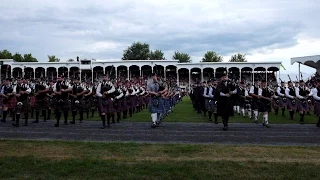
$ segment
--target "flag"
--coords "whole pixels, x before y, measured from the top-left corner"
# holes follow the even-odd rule
[[[285,70],[287,69],[284,67],[282,63],[279,65]]]

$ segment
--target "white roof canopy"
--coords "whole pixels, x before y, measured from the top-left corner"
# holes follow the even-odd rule
[[[291,58],[291,64],[298,63],[300,63],[307,66],[317,69],[317,70],[320,69],[320,55],[313,55],[315,56],[311,56],[297,57]]]

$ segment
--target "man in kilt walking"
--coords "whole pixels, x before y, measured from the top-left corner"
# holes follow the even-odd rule
[[[318,117],[318,121],[316,125],[318,127],[320,127],[320,79],[318,79],[317,82],[316,87],[312,89],[312,91],[313,95],[312,93],[314,100],[314,112],[317,117]]]
[[[46,120],[46,113],[47,105],[46,94],[49,90],[49,86],[43,81],[41,82],[39,78],[36,82],[35,89],[34,88],[35,104],[35,121],[32,122],[35,123],[39,123],[40,110],[41,111],[44,119],[44,123]]]
[[[11,82],[11,79],[7,78],[4,83],[4,84],[1,89],[1,96],[3,100],[2,108],[3,110],[3,119],[0,121],[5,122],[6,122],[6,118],[9,111],[9,114],[13,114],[17,103],[16,98],[13,92],[14,88],[14,87]],[[13,116],[13,120],[15,120],[15,116]]]
[[[152,80],[150,80],[147,84],[147,90],[150,95],[149,110],[149,111],[151,114],[151,118],[153,123],[151,127],[154,128],[160,123],[159,119],[161,114],[165,113],[164,102],[161,96],[162,95],[160,89],[160,83],[158,82],[158,78],[156,74],[154,72],[152,75]]]
[[[11,125],[18,127],[19,127],[19,123],[21,114],[24,114],[25,121],[24,126],[27,126],[28,124],[28,117],[30,108],[29,99],[29,94],[31,93],[31,89],[24,79],[22,78],[18,80],[18,84],[15,86],[14,87],[13,93],[16,95],[17,100],[17,104],[15,110],[16,122]]]

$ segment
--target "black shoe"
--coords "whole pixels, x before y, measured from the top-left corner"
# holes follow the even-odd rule
[[[320,127],[320,123],[316,123],[318,124],[315,126]]]
[[[229,129],[227,127],[223,127],[223,131],[227,131]]]
[[[47,120],[43,120],[43,122],[47,122]]]
[[[217,120],[216,122],[215,120],[215,124],[218,124]]]
[[[7,121],[2,119],[2,120],[0,121],[5,123]]]
[[[107,126],[102,126],[101,129],[105,129],[106,127]]]
[[[267,128],[269,128],[271,127],[267,124],[265,124],[266,129]]]
[[[66,121],[64,121],[64,125],[68,125],[68,122]]]
[[[152,124],[151,126],[152,128],[156,128],[158,126],[156,124]]]
[[[257,124],[258,124],[258,121],[253,122]]]
[[[79,123],[83,123],[83,121],[81,119]]]
[[[59,127],[59,124],[54,124],[54,127]]]
[[[40,122],[36,120],[34,121],[32,122],[34,123],[38,123]]]
[[[70,121],[70,124],[75,124],[75,121]],[[65,124],[67,124],[66,121]]]

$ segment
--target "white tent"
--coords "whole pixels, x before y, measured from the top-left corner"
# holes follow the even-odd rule
[[[315,69],[316,69],[317,73],[319,73],[320,75],[320,55],[313,55],[315,56],[311,56],[297,57],[291,58],[291,64],[298,63],[299,63],[299,74],[300,72],[300,64],[307,65],[305,66],[311,67]]]

